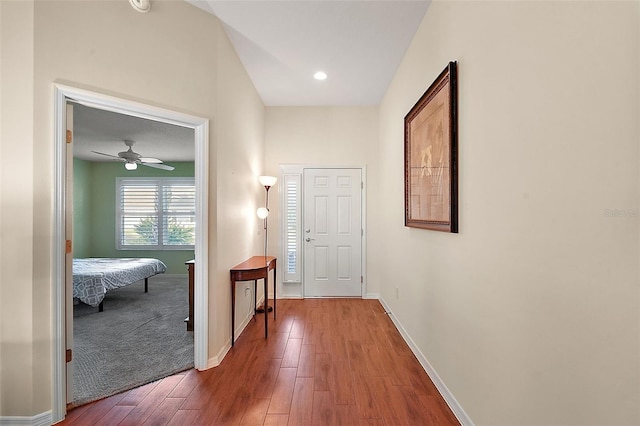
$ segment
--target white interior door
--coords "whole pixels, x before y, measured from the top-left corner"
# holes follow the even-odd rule
[[[303,175],[303,219],[304,297],[362,297],[362,243],[362,174],[360,169],[337,169],[305,169]]]
[[[73,105],[67,102],[66,107],[66,130],[67,134],[66,153],[65,200],[65,237],[66,241],[65,260],[65,296],[64,300],[65,308],[65,318],[66,354],[73,353],[73,242],[73,147],[72,143],[73,137]],[[66,369],[66,399],[67,403],[73,403],[74,386],[74,365],[73,356],[67,356]]]

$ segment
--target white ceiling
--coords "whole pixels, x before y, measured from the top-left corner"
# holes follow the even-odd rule
[[[185,0],[190,3],[218,17],[263,101],[268,106],[347,105],[377,105],[381,100],[430,4],[430,0],[392,0],[388,1],[368,0],[345,1],[339,0],[293,0],[277,1],[265,0],[251,1]],[[329,77],[323,81],[314,80],[313,74],[319,70],[326,72]]]
[[[429,5],[431,0],[392,0],[388,1],[368,0],[286,0],[282,1],[262,0],[253,1],[235,0],[184,0],[218,17],[264,103],[268,106],[340,106],[377,105],[381,100]],[[127,149],[123,140],[135,140],[134,151],[145,157],[156,157],[167,163],[194,160],[194,139],[193,130],[77,105],[74,110],[74,157],[93,161],[113,161],[106,157],[91,153],[96,151],[114,155]],[[312,75],[320,69],[329,75],[325,81],[316,81]]]

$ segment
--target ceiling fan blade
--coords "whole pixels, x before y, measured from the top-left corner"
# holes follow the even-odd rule
[[[139,159],[142,163],[152,163],[159,164],[163,163],[162,161],[156,158],[144,157],[143,157]]]
[[[162,163],[149,163],[141,162],[142,165],[149,167],[165,170],[171,171],[175,169],[175,167]]]
[[[92,152],[96,154],[97,154],[109,157],[115,159],[123,161],[121,160],[124,160],[120,157],[108,154],[95,151],[90,151]]]

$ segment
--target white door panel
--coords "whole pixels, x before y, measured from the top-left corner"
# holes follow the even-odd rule
[[[352,266],[351,262],[352,256],[352,248],[349,246],[337,246],[337,280],[352,280]]]
[[[362,216],[361,169],[304,169],[304,211],[303,215],[304,241],[304,297],[361,297]]]
[[[313,257],[315,258],[313,270],[313,279],[317,281],[324,280],[324,281],[328,280],[330,268],[328,262],[329,258],[328,253],[328,247],[324,246],[317,246],[317,245],[312,248],[313,252]]]

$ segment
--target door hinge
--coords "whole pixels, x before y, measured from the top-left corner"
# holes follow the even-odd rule
[[[72,361],[72,349],[66,349],[66,363],[68,363]]]
[[[66,254],[70,254],[72,251],[72,241],[70,240],[66,240],[65,245],[65,250]]]
[[[361,183],[361,189],[365,188],[364,187],[364,183],[362,181]]]
[[[361,275],[360,279],[361,277],[361,285],[363,282],[363,276]]]
[[[71,130],[67,130],[66,133],[66,143],[68,144],[72,143],[72,132]]]
[[[362,228],[361,230],[361,236],[365,235],[364,234],[364,230]]]

